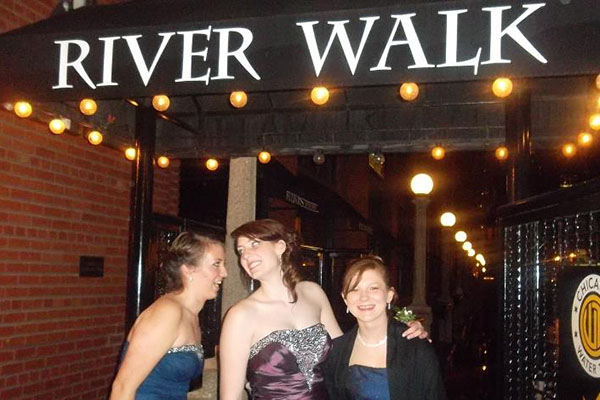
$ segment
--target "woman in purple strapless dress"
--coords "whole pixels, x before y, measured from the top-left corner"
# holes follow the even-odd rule
[[[228,311],[223,326],[220,342],[220,400],[239,400],[247,380],[252,400],[328,400],[324,382],[322,366],[331,348],[331,339],[342,334],[325,293],[318,285],[312,282],[302,281],[296,267],[302,263],[298,236],[276,220],[265,219],[246,223],[232,232],[241,267],[253,279],[260,281],[260,287],[249,296],[235,305]],[[419,323],[407,333],[414,337],[424,332]]]

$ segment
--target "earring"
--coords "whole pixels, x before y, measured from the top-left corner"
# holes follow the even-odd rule
[[[387,305],[387,309],[390,310],[391,310],[391,302],[388,302]]]
[[[193,277],[191,276],[189,276],[189,282],[192,282],[193,281]]]
[[[347,315],[349,313],[349,309],[347,306],[346,311]]]

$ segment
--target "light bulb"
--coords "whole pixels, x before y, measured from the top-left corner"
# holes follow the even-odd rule
[[[312,89],[311,94],[311,99],[315,105],[322,105],[326,103],[329,99],[329,92],[327,88],[323,87],[316,87]]]
[[[125,151],[125,156],[128,160],[133,161],[136,157],[137,156],[137,152],[135,148],[133,147],[128,147]]]
[[[91,99],[87,98],[84,99],[80,101],[80,112],[85,115],[89,116],[94,114],[97,110],[97,105],[95,101]]]
[[[159,156],[157,160],[157,165],[161,168],[166,168],[169,166],[170,162],[169,158],[165,156]]]
[[[235,91],[230,94],[230,99],[229,99],[232,106],[236,108],[243,108],[247,103],[248,98],[247,95],[244,91]]]
[[[432,149],[431,154],[434,159],[439,160],[443,159],[445,156],[445,150],[444,148],[440,146],[437,146]]]
[[[263,163],[261,164],[266,164],[270,162],[271,158],[271,154],[267,151],[261,151],[258,156],[259,162]]]
[[[403,83],[400,88],[399,91],[401,98],[405,100],[406,101],[412,101],[416,99],[418,97],[419,93],[419,88],[417,84],[413,82],[408,82],[410,83]]]
[[[451,227],[455,225],[456,221],[456,216],[451,212],[446,212],[441,215],[440,220],[441,225],[445,227]]]
[[[600,113],[596,113],[592,115],[591,115],[589,119],[589,126],[594,130],[600,130]]]
[[[593,141],[593,135],[587,132],[580,132],[577,137],[577,141],[580,146],[587,147],[591,145]]]
[[[170,100],[168,96],[164,95],[155,95],[152,100],[152,104],[155,110],[160,111],[160,112],[165,111],[169,108],[170,104]]]
[[[61,134],[65,131],[66,127],[66,126],[63,120],[58,118],[54,118],[56,119],[52,119],[49,123],[49,128],[52,133],[57,135]]]
[[[497,78],[493,83],[492,88],[493,94],[500,98],[508,97],[512,92],[513,88],[513,84],[511,80],[507,78]]]
[[[206,162],[206,168],[211,171],[215,171],[218,168],[219,164],[217,160],[213,158],[209,158]]]
[[[421,195],[427,195],[432,191],[433,187],[433,182],[432,178],[428,175],[423,173],[421,173],[414,176],[411,181],[410,186],[414,194]]]
[[[17,116],[21,118],[25,118],[29,117],[32,113],[32,107],[30,103],[25,101],[19,101],[15,103],[14,107],[14,111]]]
[[[316,165],[320,165],[324,164],[325,160],[325,156],[322,151],[318,150],[320,151],[315,152],[315,153],[313,156],[313,161]]]
[[[455,233],[455,240],[460,243],[463,242],[465,242],[467,238],[467,236],[466,232],[462,231],[459,231]]]
[[[566,157],[569,158],[573,157],[576,153],[577,151],[576,146],[572,143],[567,143],[563,145],[561,149],[562,154]]]
[[[507,159],[509,154],[509,153],[508,149],[504,146],[499,146],[495,151],[495,156],[498,160],[503,161]]]
[[[100,132],[96,130],[91,130],[93,131],[90,131],[87,137],[88,140],[90,144],[95,145],[99,145],[101,142],[102,144],[103,136]]]

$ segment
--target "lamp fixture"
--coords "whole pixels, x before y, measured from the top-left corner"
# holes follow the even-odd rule
[[[207,169],[211,171],[215,171],[219,166],[219,164],[217,160],[213,158],[209,158],[206,162],[205,165]]]
[[[576,146],[572,143],[566,143],[561,147],[561,151],[564,156],[568,158],[569,158],[573,157],[576,153],[577,151]]]
[[[128,147],[125,151],[125,156],[128,160],[132,161],[135,160],[135,159],[137,155],[137,150],[133,147]]]
[[[467,238],[467,233],[461,230],[455,233],[455,240],[460,243],[465,242]]]
[[[400,87],[399,92],[402,99],[406,101],[412,101],[416,99],[418,97],[419,93],[419,88],[417,84],[413,82],[409,82],[407,83],[403,83]]]
[[[157,165],[161,168],[165,169],[166,168],[170,165],[170,161],[168,157],[164,156],[159,156],[157,160]]]
[[[441,146],[436,146],[432,149],[431,154],[431,156],[436,160],[440,160],[444,158],[445,156],[445,149]]]
[[[467,250],[467,254],[470,258],[471,257],[475,256],[476,253],[474,249],[472,248]]]
[[[243,108],[247,103],[248,99],[247,94],[243,91],[235,91],[231,92],[229,100],[231,105],[236,108]]]
[[[383,153],[379,151],[368,154],[370,155],[369,156],[369,157],[372,161],[381,166],[383,166],[385,162],[385,157]]]
[[[468,241],[465,241],[462,245],[462,249],[466,251],[471,250],[472,248],[472,243]]]
[[[262,150],[258,155],[258,159],[260,163],[265,164],[269,163],[271,159],[271,155],[268,151]]]
[[[169,108],[170,104],[170,100],[168,96],[164,95],[155,95],[152,100],[152,105],[154,109],[160,112],[166,111]]]
[[[497,160],[503,161],[507,159],[509,154],[509,153],[508,149],[504,146],[500,146],[496,148],[495,152],[495,156]]]
[[[54,118],[56,119],[52,119],[49,123],[49,129],[52,133],[57,135],[61,134],[65,131],[66,127],[65,123],[62,119],[58,118]]]
[[[88,133],[87,138],[90,144],[95,145],[99,145],[103,140],[103,136],[100,132],[96,130],[93,130]]]
[[[451,227],[455,225],[456,221],[456,217],[454,213],[450,212],[446,212],[441,215],[440,220],[441,225],[445,227]]]
[[[19,101],[15,103],[14,107],[14,111],[17,116],[21,118],[25,118],[29,117],[32,113],[33,109],[32,110],[32,106],[29,102],[25,101]]]
[[[93,99],[85,98],[84,99],[80,101],[79,109],[82,114],[89,116],[94,115],[97,110],[97,104]]]
[[[419,173],[412,178],[410,184],[411,189],[415,195],[428,195],[432,191],[433,187],[433,182],[432,178],[428,175],[424,173]]]
[[[329,95],[329,91],[326,87],[320,86],[312,89],[310,97],[314,104],[319,105],[323,105],[328,102],[330,94]]]
[[[504,78],[502,77],[495,80],[492,85],[492,91],[494,95],[500,98],[504,98],[508,96],[512,93],[513,87],[513,82],[508,78]]]

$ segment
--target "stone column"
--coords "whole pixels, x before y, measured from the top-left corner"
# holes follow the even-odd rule
[[[226,225],[227,236],[225,241],[226,253],[226,265],[229,275],[223,282],[222,317],[231,306],[249,294],[248,285],[238,264],[238,259],[234,250],[234,244],[229,235],[233,230],[244,223],[255,219],[256,207],[257,167],[256,157],[231,158],[230,163]]]
[[[415,220],[414,257],[413,290],[413,297],[412,302],[409,308],[421,318],[425,319],[423,324],[428,331],[430,330],[432,313],[431,308],[427,305],[426,298],[426,291],[427,275],[426,270],[427,266],[426,257],[426,239],[427,217],[426,213],[429,200],[427,197],[417,197],[412,200],[416,207]]]
[[[444,317],[439,329],[439,339],[441,342],[450,343],[452,342],[452,307],[453,303],[450,294],[450,277],[454,268],[454,246],[452,234],[452,229],[443,226],[441,234],[441,244],[442,248],[441,257],[442,261],[441,270],[441,294],[438,300],[444,311]]]

